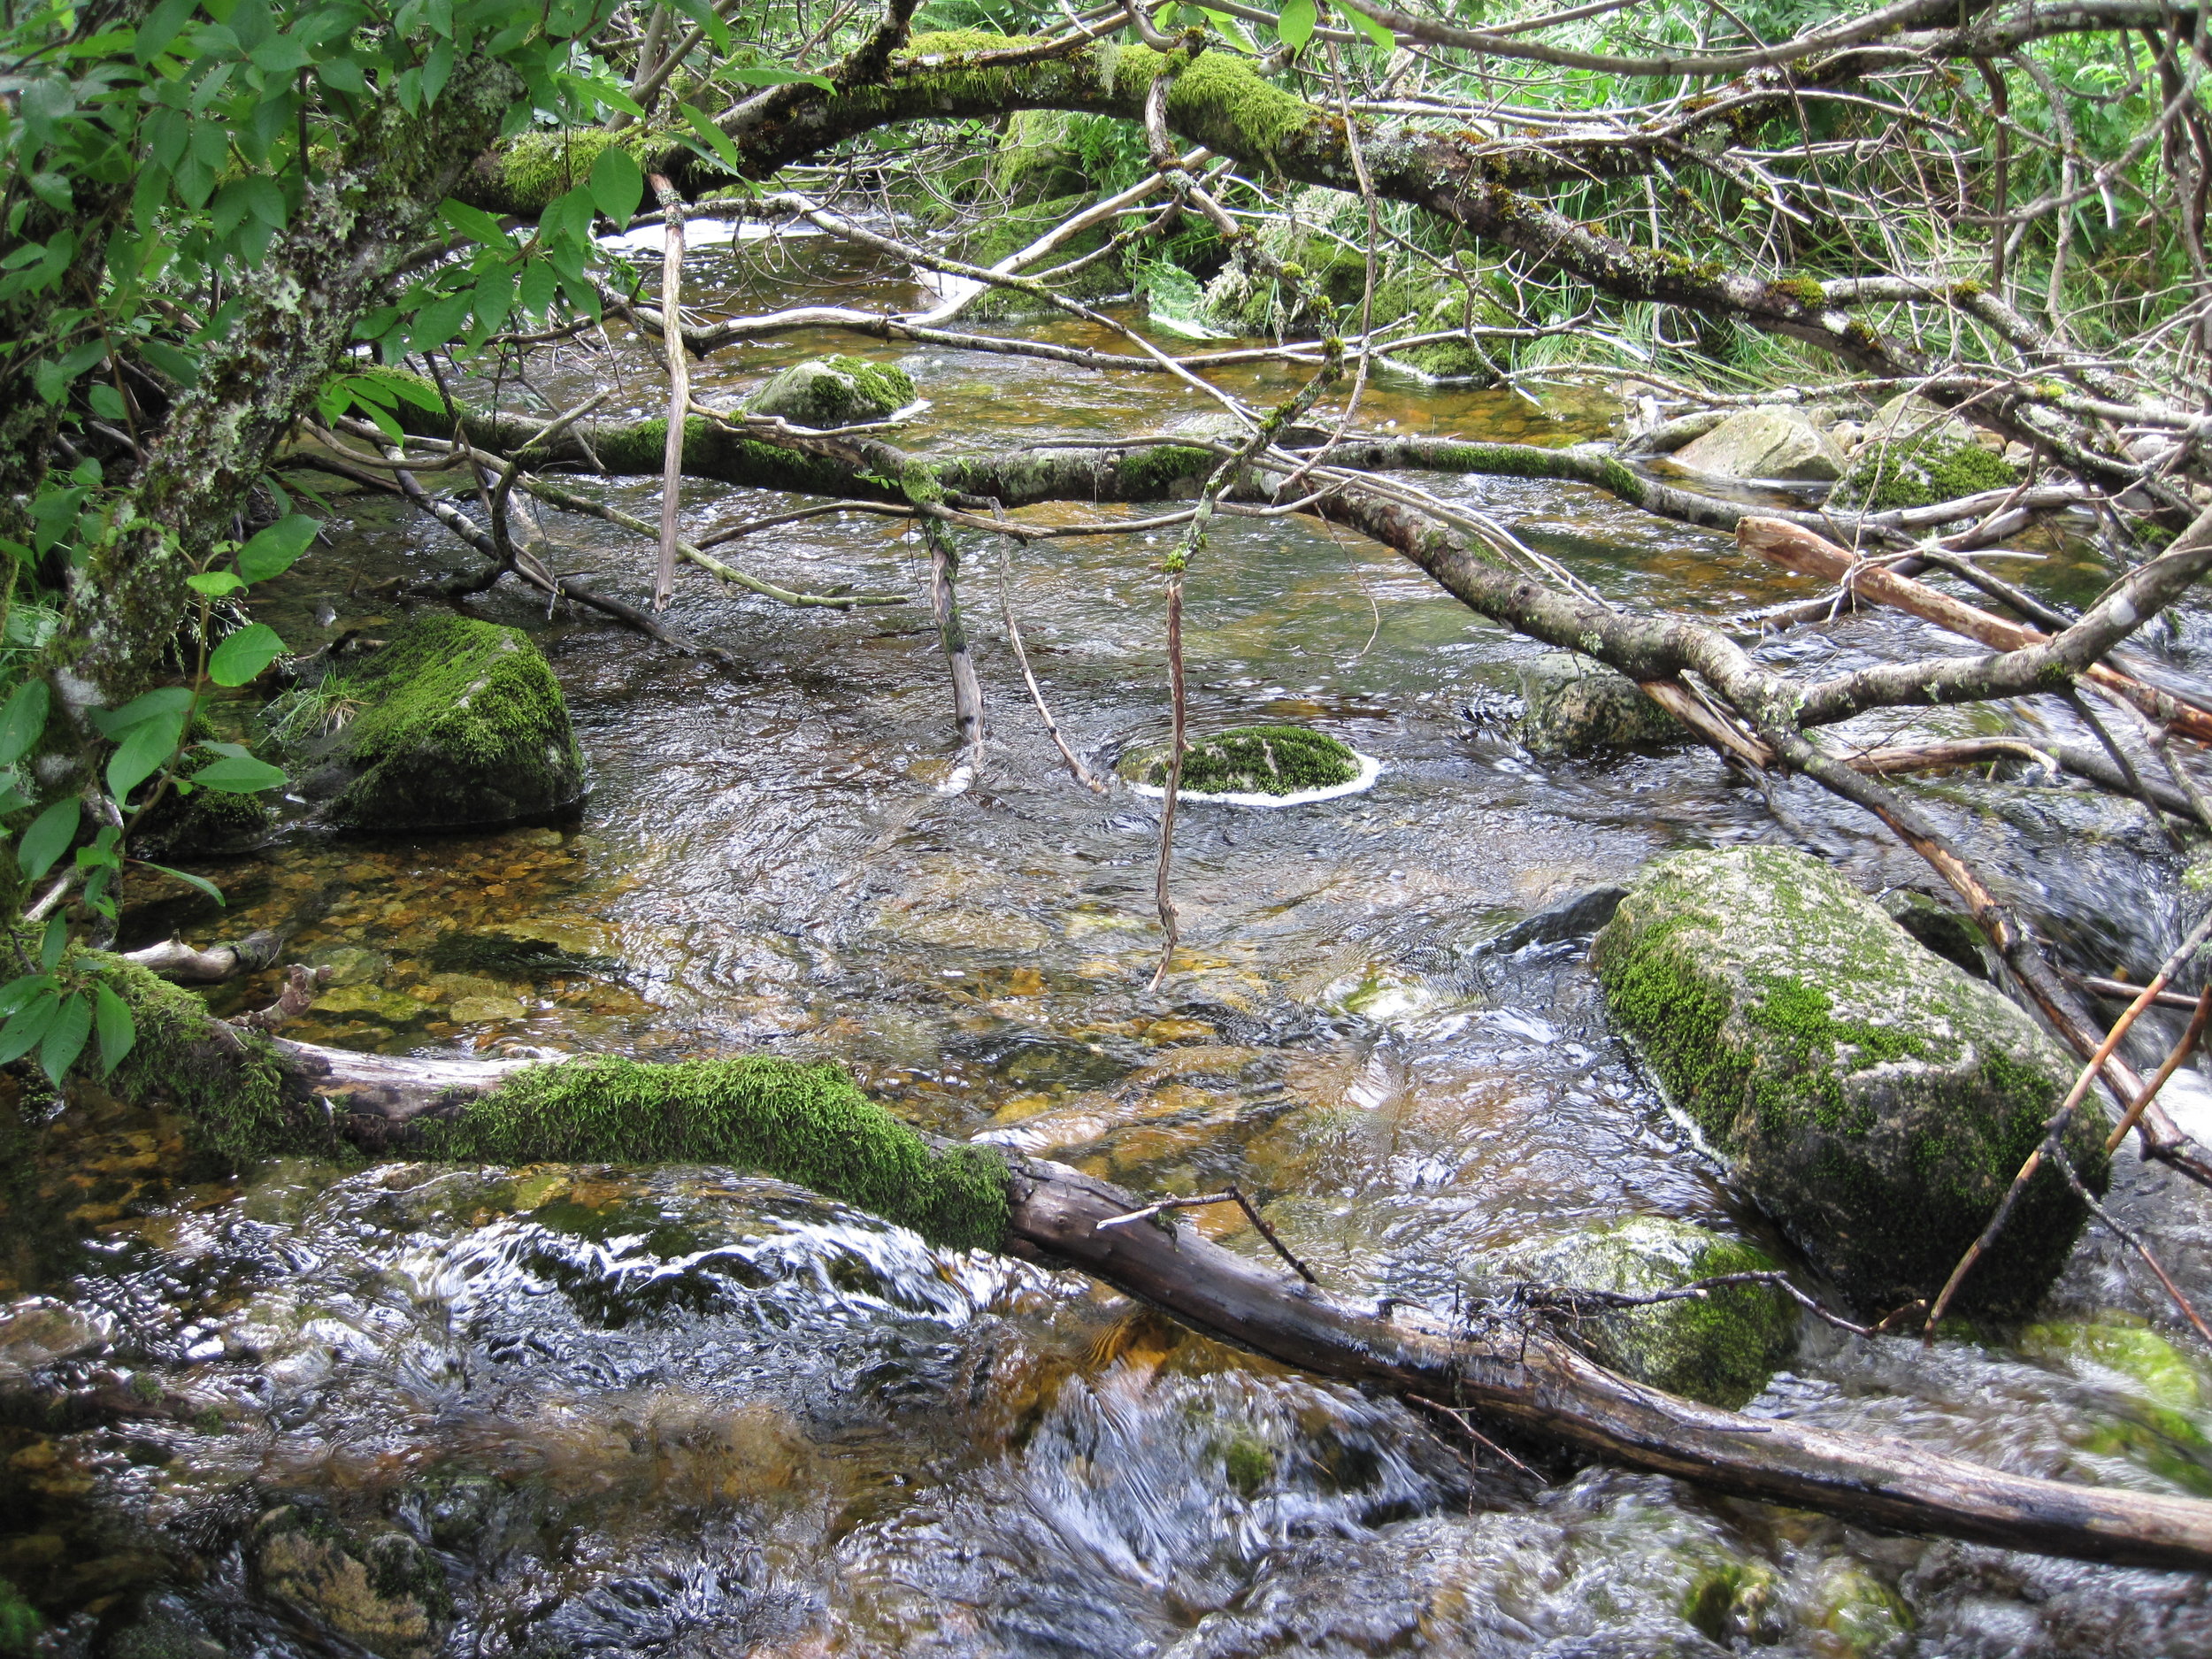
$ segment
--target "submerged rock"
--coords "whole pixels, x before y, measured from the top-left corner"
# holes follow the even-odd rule
[[[1840,876],[1805,855],[1778,848],[1740,848],[1675,856],[1649,868],[1594,941],[1592,956],[1615,1021],[1636,1042],[1670,1097],[1728,1165],[1732,1180],[1863,1308],[1879,1312],[1935,1293],[1985,1224],[2074,1078],[2074,1064],[2020,1009],[1922,947]],[[2028,1312],[2066,1261],[2085,1210],[2048,1167],[2031,1185],[2002,1239],[1963,1284],[1958,1308],[2003,1315]],[[2103,1114],[2092,1102],[2080,1111],[2066,1147],[2085,1184],[2104,1190]]]
[[[1532,753],[1546,757],[1688,741],[1686,729],[1626,677],[1574,652],[1546,652],[1517,665],[1525,708],[1518,727],[1519,741]]]
[[[1755,1396],[1794,1355],[1800,1322],[1798,1306],[1779,1288],[1744,1285],[1716,1290],[1704,1296],[1581,1315],[1566,1326],[1570,1338],[1602,1365],[1657,1388],[1733,1410]],[[1772,1271],[1776,1264],[1756,1247],[1671,1217],[1640,1217],[1539,1243],[1512,1253],[1505,1263],[1515,1276],[1544,1286],[1641,1294],[1729,1274]]]
[[[1294,725],[1239,727],[1194,741],[1184,755],[1179,787],[1185,794],[1260,794],[1282,796],[1350,783],[1361,774],[1359,759],[1347,745],[1323,733]],[[1165,787],[1169,772],[1168,757],[1163,752],[1140,757],[1134,772],[1135,780],[1154,787]]]
[[[1674,462],[1691,471],[1723,478],[1825,481],[1837,480],[1845,473],[1845,458],[1826,434],[1815,427],[1801,411],[1780,407],[1759,407],[1734,413],[1674,453]]]
[[[583,795],[583,768],[561,688],[535,644],[517,630],[449,614],[418,618],[394,636],[388,647],[345,678],[342,695],[356,707],[350,719],[334,735],[318,743],[325,764],[301,785],[306,794],[326,800],[326,818],[343,828],[382,832],[489,826],[559,810]]]
[[[324,1517],[286,1505],[263,1517],[256,1530],[253,1565],[262,1588],[339,1636],[386,1659],[426,1659],[441,1647],[452,1610],[451,1599],[437,1562],[407,1533],[390,1530],[361,1539]]]
[[[2016,484],[2021,476],[2019,469],[1980,443],[1967,423],[1921,398],[1901,394],[1889,402],[1865,426],[1861,442],[1831,497],[1832,505],[1868,511],[1928,505]]]
[[[746,403],[748,413],[780,418],[798,426],[824,430],[882,419],[917,400],[915,383],[904,369],[847,356],[833,356],[798,363],[777,373]]]

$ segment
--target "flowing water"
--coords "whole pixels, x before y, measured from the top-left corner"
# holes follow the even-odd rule
[[[729,1169],[196,1168],[169,1119],[89,1101],[10,1171],[0,1362],[0,1574],[35,1594],[60,1655],[1293,1655],[2212,1654],[2206,1583],[1895,1537],[1602,1468],[1533,1486],[1410,1414],[1197,1339],[1072,1275],[947,1253],[803,1192]],[[1775,1242],[1683,1142],[1604,1019],[1577,941],[1490,954],[1480,944],[1526,913],[1677,848],[1763,840],[1808,847],[1876,887],[1927,876],[1816,790],[1747,787],[1700,751],[1539,764],[1511,737],[1515,664],[1532,652],[1378,549],[1300,521],[1223,520],[1191,571],[1187,646],[1197,722],[1309,721],[1385,763],[1372,792],[1289,810],[1184,810],[1174,876],[1187,948],[1153,995],[1155,804],[1075,787],[1028,708],[998,614],[1010,606],[1064,728],[1095,758],[1164,729],[1161,542],[1143,534],[1016,548],[964,536],[964,596],[995,733],[964,789],[926,608],[792,611],[685,573],[675,617],[738,664],[687,660],[504,588],[471,608],[537,634],[572,700],[594,792],[570,822],[394,842],[291,837],[257,856],[207,865],[233,909],[144,895],[128,944],[180,926],[197,943],[280,924],[334,983],[294,1035],[388,1052],[829,1055],[914,1123],[1045,1153],[1153,1195],[1243,1184],[1332,1288],[1444,1307],[1502,1248],[1601,1218],[1653,1212]],[[2086,1239],[2040,1326],[1865,1343],[1809,1325],[1799,1360],[1751,1406],[2091,1484],[2212,1495],[2212,1375],[2107,1240]],[[1924,791],[2084,970],[2145,972],[2177,935],[2179,861],[2139,812],[2062,789],[1995,783]],[[1717,614],[1793,595],[1722,539],[1657,523],[1574,487],[1448,478],[1432,486],[1492,513],[1610,596]],[[910,362],[932,407],[901,439],[926,451],[1164,427],[1203,410],[1163,379],[932,352]],[[442,531],[360,495],[263,611],[297,647],[400,620],[379,585],[467,563]],[[902,524],[861,518],[800,522],[725,551],[787,587],[918,594],[927,560]],[[1363,421],[1538,442],[1602,434],[1603,406],[1384,380],[1367,388]],[[902,284],[818,242],[708,248],[691,280],[735,309],[808,294],[909,303]],[[2124,1156],[2114,1208],[2154,1229],[2184,1285],[2212,1292],[2212,1209]],[[636,414],[657,396],[653,353],[627,342],[532,370],[551,407],[604,383]],[[640,593],[650,548],[591,522],[546,515],[553,566]],[[1806,668],[1957,647],[1899,619],[1863,618],[1769,651]],[[845,340],[823,335],[726,350],[700,371],[710,399]],[[2075,600],[2107,572],[2066,549],[2015,575]],[[695,482],[686,518],[700,533],[778,499]],[[1964,714],[1865,723],[1868,739],[1976,729]],[[1236,1249],[1264,1248],[1228,1208],[1196,1218]],[[222,989],[225,1009],[270,1001],[269,975]],[[2185,1071],[2176,1107],[2202,1123],[2207,1091]],[[641,480],[610,493],[649,518],[657,491]],[[1271,401],[1258,371],[1226,383]]]

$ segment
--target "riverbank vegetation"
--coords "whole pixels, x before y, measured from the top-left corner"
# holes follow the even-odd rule
[[[2212,566],[2212,288],[2204,225],[2212,173],[2199,12],[2160,0],[1681,7],[1046,6],[1014,0],[776,4],[118,0],[8,12],[0,51],[1,733],[14,976],[0,995],[0,1059],[50,1088],[154,1087],[156,1049],[209,1101],[224,1066],[257,1079],[254,1148],[747,1162],[974,1243],[1077,1265],[1281,1360],[1405,1393],[1464,1384],[1446,1409],[1746,1494],[2101,1559],[2204,1566],[2212,1534],[2196,1505],[2084,1496],[1809,1432],[1738,1445],[1729,1414],[1640,1391],[1549,1339],[1509,1361],[1506,1339],[1300,1302],[1155,1217],[1108,1233],[1147,1202],[1041,1163],[927,1144],[841,1080],[810,1068],[657,1071],[619,1056],[511,1077],[444,1059],[372,1065],[177,1023],[111,956],[132,906],[206,878],[166,864],[180,804],[339,799],[319,829],[452,827],[572,804],[584,772],[551,670],[519,634],[442,619],[350,664],[254,618],[256,591],[314,555],[333,486],[403,501],[452,554],[448,575],[393,598],[458,606],[503,584],[640,635],[643,649],[727,664],[729,649],[671,619],[679,583],[714,583],[808,610],[896,606],[904,595],[811,589],[777,562],[775,531],[828,514],[887,520],[921,537],[954,741],[972,775],[992,726],[963,618],[964,556],[1138,534],[1166,605],[1156,989],[1177,957],[1173,826],[1183,788],[1339,786],[1358,758],[1224,756],[1187,741],[1182,595],[1222,524],[1302,517],[1387,546],[1473,612],[1577,657],[1575,695],[1718,754],[1746,780],[1810,779],[1924,859],[1984,977],[1974,1008],[2011,1047],[1959,1062],[1988,1083],[1988,1136],[1928,1128],[1961,1094],[1931,1060],[1907,1169],[1862,1176],[1893,1221],[1899,1179],[1943,1182],[1944,1231],[1846,1271],[1845,1328],[1935,1330],[1953,1306],[2030,1309],[2106,1187],[2105,1160],[2128,1134],[2170,1179],[2212,1186],[2212,1158],[2159,1100],[2212,1003],[2148,1079],[2123,1056],[2127,1025],[2194,970],[2200,926],[2116,1026],[2018,905],[2019,881],[1890,778],[2026,764],[2136,802],[2178,847],[2212,833],[2212,694],[2188,670],[2193,589]],[[1728,1094],[1690,1108],[1715,1143],[1890,1132],[1903,1093],[1869,1071],[1929,1058],[1922,1038],[1755,963],[1704,1004],[1663,916],[1608,989],[1625,1027],[1683,1034],[1661,1072],[1727,1070]],[[1449,475],[1560,481],[1736,541],[1743,557],[1812,576],[1806,598],[1737,616],[1619,603],[1511,526],[1431,487]],[[890,347],[1052,365],[1075,398],[1124,376],[1183,386],[1209,412],[1176,428],[1020,444],[910,441],[928,385],[860,353]],[[915,271],[928,297],[914,310],[812,303],[709,317],[685,293],[686,239],[702,222],[810,233]],[[1366,419],[1394,377],[1605,402],[1614,440],[1573,446],[1406,434]],[[548,373],[613,350],[617,333],[657,342],[650,415],[544,397]],[[1953,641],[1831,673],[1804,640],[1874,607],[1912,615]],[[787,370],[742,403],[693,395],[695,365],[804,331],[852,348]],[[634,580],[558,572],[542,516],[585,515],[634,538]],[[1844,1164],[1822,1153],[1770,1207],[1795,1243],[1864,1230],[1831,1206]],[[1869,905],[1846,928],[1938,1008],[1955,977]],[[2062,603],[1992,571],[1992,556],[2062,548],[2098,564],[2103,583]],[[1978,709],[1981,735],[1895,745],[1838,735],[1871,713]],[[782,493],[787,503],[700,537],[683,525],[685,490],[706,480]],[[2085,735],[2071,748],[2014,728],[2008,709],[2056,698]],[[1080,787],[1110,787],[1051,724],[1052,684],[1022,658],[1027,693]],[[2212,1337],[2147,1240],[2127,1235],[2187,1326]],[[623,511],[611,481],[659,478],[658,522]],[[210,708],[233,692],[271,716],[219,729]],[[195,978],[206,954],[156,948],[163,971]],[[2015,1213],[2034,1218],[2036,1248],[2006,1255]],[[260,805],[222,814],[229,834],[259,833]]]

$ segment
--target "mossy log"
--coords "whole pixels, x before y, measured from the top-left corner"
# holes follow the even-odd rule
[[[215,1021],[195,998],[116,958],[104,972],[138,1014],[141,1042],[113,1080],[127,1097],[166,1099],[184,1113],[205,1145],[241,1158],[289,1149],[478,1159],[727,1163],[795,1181],[902,1224],[948,1248],[986,1248],[1089,1275],[1206,1333],[1317,1375],[1470,1409],[1493,1428],[1692,1480],[1725,1494],[1825,1511],[1854,1521],[2089,1560],[2191,1571],[2212,1571],[2212,1502],[2068,1486],[1996,1471],[1891,1440],[1740,1415],[1671,1395],[1604,1370],[1542,1324],[1456,1328],[1424,1310],[1367,1309],[1218,1246],[1168,1214],[1147,1224],[1102,1227],[1139,1206],[1131,1194],[1060,1164],[922,1135],[868,1099],[834,1066],[757,1057],[660,1065],[603,1056],[548,1064],[376,1056],[288,1042]]]

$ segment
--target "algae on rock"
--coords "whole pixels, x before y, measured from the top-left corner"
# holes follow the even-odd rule
[[[1257,794],[1283,796],[1348,784],[1360,775],[1360,762],[1350,749],[1337,740],[1300,726],[1263,726],[1235,728],[1193,741],[1184,753],[1179,787],[1184,794]],[[1168,756],[1164,750],[1139,756],[1132,774],[1139,781],[1156,788],[1165,787],[1169,772]]]
[[[2074,1078],[2074,1064],[2021,1009],[1923,948],[1839,875],[1800,852],[1763,846],[1676,855],[1648,868],[1594,942],[1591,955],[1614,1020],[1637,1044],[1667,1094],[1728,1166],[1731,1179],[1862,1308],[1880,1312],[1935,1292],[1987,1220]],[[2054,1168],[2035,1179],[1999,1243],[1963,1284],[1959,1308],[2001,1316],[2026,1314],[2062,1266],[2085,1214]],[[2091,1102],[2078,1114],[2065,1148],[2087,1186],[2103,1190],[2103,1113]]]
[[[334,825],[357,830],[387,832],[489,826],[554,812],[573,804],[583,795],[583,769],[565,699],[543,655],[518,630],[455,615],[422,616],[395,634],[388,647],[347,676],[346,691],[358,709],[339,732],[302,746],[323,764],[301,780],[303,793],[326,800],[325,817]]]
[[[1602,1365],[1661,1389],[1733,1410],[1755,1395],[1795,1352],[1800,1320],[1796,1302],[1779,1288],[1751,1285],[1719,1288],[1699,1297],[1581,1314],[1567,1326],[1565,1334]],[[1508,1253],[1504,1263],[1513,1276],[1548,1286],[1644,1295],[1724,1275],[1772,1271],[1776,1264],[1755,1245],[1661,1216],[1638,1217],[1533,1243]]]

